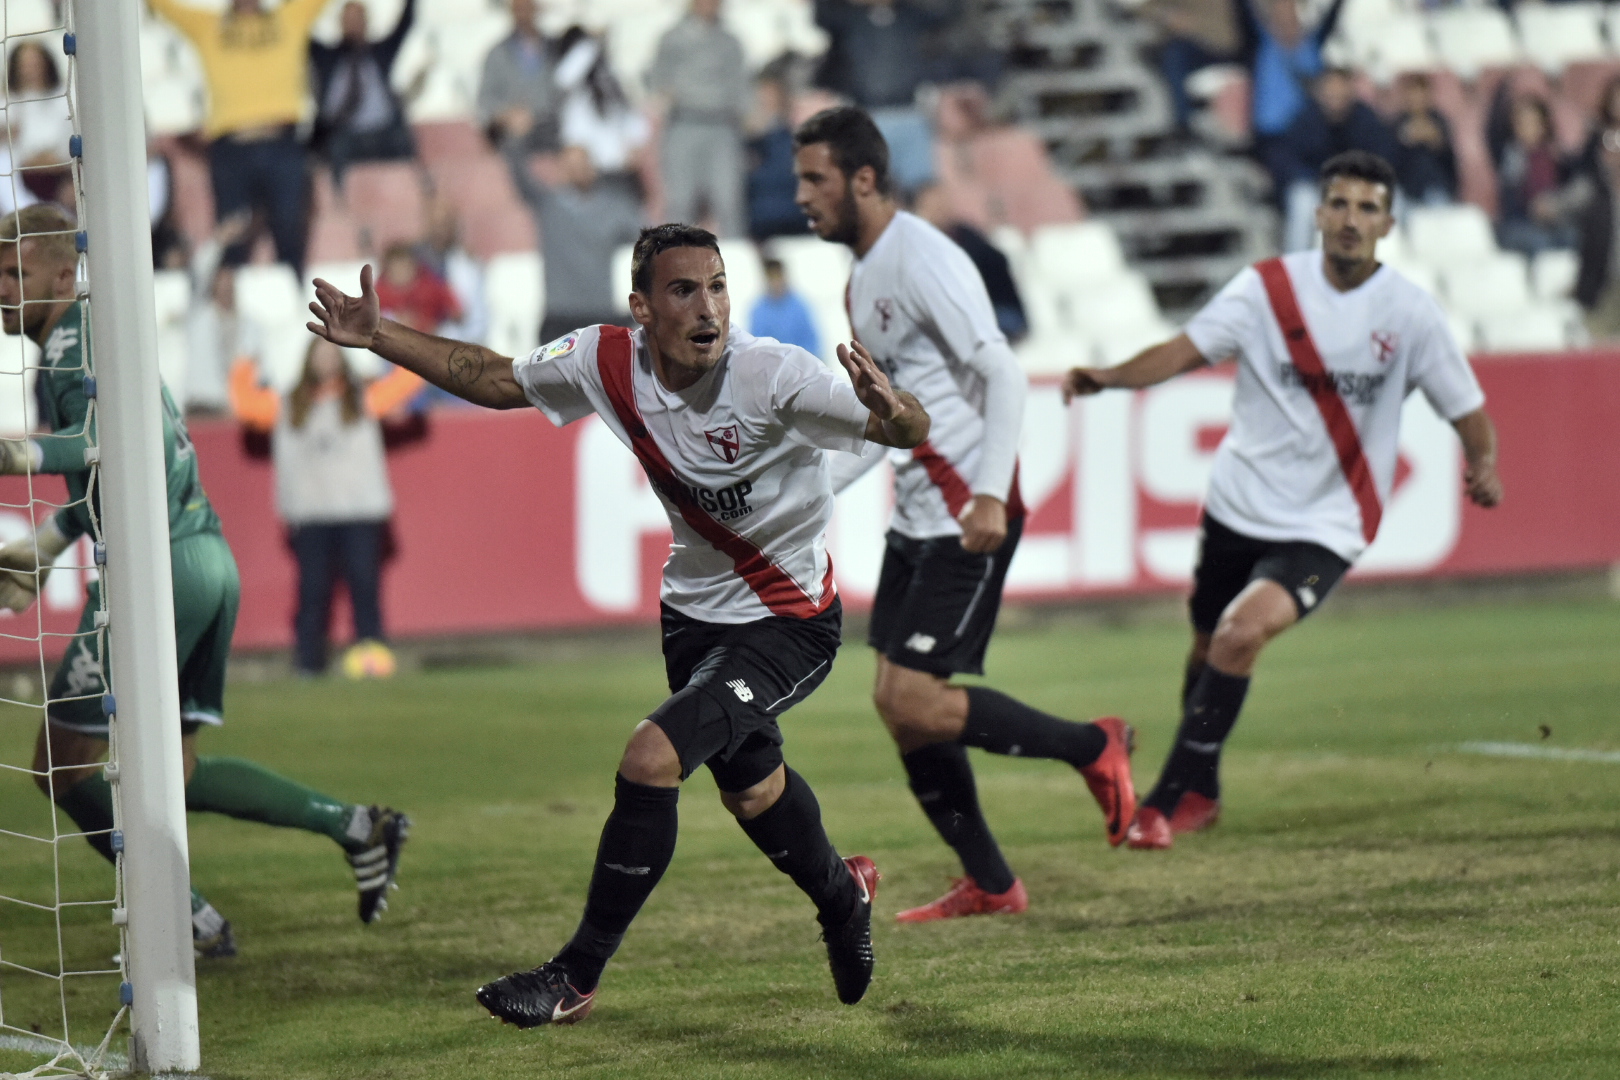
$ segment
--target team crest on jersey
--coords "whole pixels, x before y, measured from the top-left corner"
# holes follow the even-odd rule
[[[893,299],[885,297],[874,300],[874,307],[880,319],[880,329],[883,333],[887,331],[894,314]]]
[[[574,349],[580,336],[577,332],[572,332],[543,346],[540,352],[539,360],[543,362],[550,361],[566,355]]]
[[[704,431],[710,446],[720,458],[728,464],[735,463],[740,453],[740,437],[737,425],[734,424]]]
[[[1399,336],[1393,332],[1387,331],[1372,331],[1371,336],[1371,347],[1374,358],[1381,364],[1389,362],[1394,356],[1400,344]]]

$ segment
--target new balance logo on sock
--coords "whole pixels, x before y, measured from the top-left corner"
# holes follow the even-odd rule
[[[1209,755],[1218,753],[1221,748],[1221,742],[1198,742],[1190,740],[1182,740],[1182,746],[1197,753]]]
[[[936,637],[920,633],[915,633],[905,642],[905,647],[909,650],[924,654],[930,653],[937,643]]]
[[[636,876],[644,876],[650,874],[650,867],[643,866],[639,867],[627,866],[619,864],[607,863],[603,867],[629,875]]]
[[[752,691],[742,679],[736,679],[727,682],[726,685],[733,690],[739,700],[745,703],[752,701],[754,696]]]

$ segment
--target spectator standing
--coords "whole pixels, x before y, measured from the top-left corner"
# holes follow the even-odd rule
[[[1323,69],[1322,45],[1336,26],[1344,0],[1334,0],[1315,26],[1307,27],[1301,19],[1297,0],[1239,0],[1239,14],[1251,78],[1251,115],[1255,155],[1272,175],[1275,201],[1282,206],[1297,166],[1297,158],[1288,145],[1289,130],[1311,100],[1310,86]]]
[[[73,132],[70,108],[56,61],[38,41],[24,40],[12,50],[7,63],[7,96],[5,114],[10,133],[9,150],[13,161],[23,170],[17,177],[28,196],[19,191],[17,201],[24,205],[33,200],[56,202],[74,210],[69,163],[69,141]]]
[[[1247,0],[1147,0],[1140,10],[1142,15],[1160,28],[1165,36],[1158,49],[1158,63],[1170,93],[1174,123],[1178,134],[1188,135],[1193,109],[1186,87],[1187,79],[1196,71],[1213,65],[1238,61],[1242,52],[1236,5]]]
[[[794,154],[788,85],[780,67],[772,63],[755,83],[755,109],[749,120],[750,138],[748,144],[749,171],[747,177],[748,233],[756,241],[776,236],[808,233],[808,224],[796,201],[797,177],[794,168]]]
[[[437,335],[445,324],[457,322],[464,316],[458,298],[444,279],[419,260],[412,245],[401,242],[390,246],[385,253],[381,273],[376,285],[381,310],[389,317],[423,333]]]
[[[749,316],[749,332],[755,336],[773,338],[786,344],[796,345],[815,355],[820,356],[820,337],[808,306],[802,297],[790,288],[784,264],[779,259],[767,258],[763,264],[767,290],[756,302]]]
[[[295,135],[308,85],[308,32],[328,0],[292,0],[266,11],[259,0],[233,0],[224,12],[205,10],[174,0],[149,0],[153,10],[174,24],[196,47],[208,84],[210,108],[205,124],[216,215],[221,221],[245,208],[264,211],[279,260],[302,272],[307,239],[307,166],[305,148]],[[246,241],[227,250],[225,261],[232,266],[245,262],[249,253]]]
[[[651,128],[644,114],[632,106],[612,70],[602,40],[579,27],[571,27],[559,41],[555,81],[561,93],[560,130],[562,144],[585,147],[602,183],[622,187],[625,192],[639,199],[643,191],[637,171],[641,153],[650,138]]]
[[[912,194],[934,179],[933,134],[928,120],[917,107],[917,91],[930,78],[930,36],[947,28],[960,14],[962,0],[814,0],[815,20],[832,38],[817,82],[848,98],[871,114],[890,148],[890,175],[903,193]]]
[[[999,328],[1010,341],[1016,341],[1028,334],[1028,322],[1008,258],[980,230],[961,220],[953,211],[946,191],[938,185],[931,185],[919,191],[914,201],[913,212],[940,230],[962,248],[974,264],[988,292]]]
[[[493,47],[483,63],[475,110],[480,124],[493,144],[504,149],[510,147],[529,152],[548,152],[557,149],[561,94],[555,82],[555,60],[551,46],[538,27],[538,6],[535,0],[511,0],[512,33]]]
[[[539,230],[545,277],[546,310],[540,338],[545,343],[583,326],[621,321],[612,278],[612,259],[618,246],[636,241],[642,225],[639,203],[599,181],[588,152],[580,146],[564,147],[559,160],[564,183],[553,186],[540,182],[532,173],[525,155],[509,150],[506,158],[517,190],[530,207]],[[630,283],[620,282],[627,294]]]
[[[462,314],[459,319],[450,319],[440,324],[439,334],[461,340],[482,342],[488,330],[488,312],[484,297],[484,274],[482,266],[461,244],[458,221],[454,205],[447,199],[439,197],[430,201],[427,210],[427,229],[425,237],[415,248],[416,257],[450,286]]]
[[[1496,229],[1499,246],[1532,255],[1548,249],[1574,246],[1573,231],[1563,219],[1560,190],[1572,172],[1556,146],[1549,107],[1540,96],[1528,95],[1508,98],[1509,137],[1502,143],[1496,159],[1500,214]]]
[[[414,23],[415,0],[406,0],[395,28],[379,42],[368,41],[367,7],[358,0],[348,0],[341,10],[341,40],[333,47],[312,40],[308,45],[317,110],[314,145],[327,159],[335,186],[341,192],[344,173],[351,162],[412,159],[416,149],[401,101],[390,84],[392,69],[404,40]]]
[[[1374,153],[1388,162],[1396,157],[1397,146],[1392,132],[1375,111],[1357,97],[1353,72],[1343,68],[1327,68],[1314,80],[1311,95],[1274,151],[1274,160],[1279,166],[1278,179],[1285,184],[1284,194],[1286,214],[1284,250],[1290,252],[1307,250],[1314,245],[1317,231],[1315,217],[1320,198],[1318,171],[1327,160],[1343,152],[1358,150]]]
[[[270,433],[278,513],[287,526],[299,573],[297,607],[294,621],[296,666],[300,675],[317,676],[326,669],[332,599],[340,576],[350,596],[356,639],[345,658],[367,661],[353,666],[369,674],[391,675],[395,664],[387,648],[380,601],[381,568],[390,547],[389,521],[394,509],[380,418],[396,412],[423,385],[420,378],[401,368],[363,388],[348,366],[341,348],[317,339],[308,350],[301,378],[285,399],[258,384],[255,366],[240,362],[232,371],[232,406],[239,420],[250,430]]]
[[[1620,116],[1612,107],[1612,94],[1606,94],[1604,111],[1608,122],[1605,129],[1595,132],[1588,145],[1581,174],[1570,186],[1577,213],[1580,261],[1574,296],[1586,311],[1586,327],[1595,340],[1608,341],[1620,340],[1620,214],[1616,213],[1620,188]]]
[[[720,0],[693,0],[687,14],[661,37],[647,83],[665,102],[665,122],[660,161],[664,185],[666,220],[698,225],[705,204],[720,237],[746,236],[743,200],[744,168],[742,127],[747,110],[749,78],[741,42],[719,23]]]
[[[1413,72],[1403,75],[1398,84],[1398,112],[1394,120],[1394,134],[1397,145],[1393,162],[1401,189],[1408,200],[1423,205],[1443,205],[1455,201],[1457,193],[1457,167],[1449,124],[1434,106],[1430,81],[1426,74]]]

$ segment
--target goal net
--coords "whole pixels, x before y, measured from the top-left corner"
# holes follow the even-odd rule
[[[151,507],[130,511],[131,497],[102,498],[102,447],[118,467],[110,485],[125,486],[132,470],[161,477],[161,447],[143,413],[152,410],[127,388],[157,379],[149,332],[143,342],[133,310],[151,311],[150,261],[138,145],[114,136],[120,128],[140,139],[140,82],[134,42],[118,42],[120,27],[134,28],[135,0],[42,0],[0,0],[7,71],[0,148],[0,216],[41,201],[68,209],[73,225],[56,233],[79,253],[72,299],[83,305],[84,332],[97,343],[95,353],[67,340],[62,278],[50,286],[25,272],[34,229],[23,227],[17,244],[0,243],[0,291],[8,334],[0,339],[0,438],[41,437],[35,386],[44,367],[54,365],[52,380],[78,379],[88,403],[88,490],[74,497],[60,475],[0,475],[0,544],[37,539],[41,525],[65,507],[80,506],[90,528],[57,558],[36,602],[20,614],[0,610],[0,1077],[103,1076],[143,1067],[148,1054],[141,1017],[185,1015],[166,1010],[162,994],[190,1005],[191,1051],[157,1047],[156,1062],[194,1059],[195,1017],[188,936],[168,949],[183,948],[184,965],[153,964],[153,944],[183,926],[184,913],[166,911],[156,924],[138,896],[135,923],[156,929],[132,931],[129,893],[155,892],[142,878],[156,868],[185,884],[183,810],[179,817],[178,861],[134,853],[138,842],[151,851],[152,788],[135,785],[134,765],[147,775],[151,707],[120,726],[116,693],[145,702],[154,673],[136,673],[110,635],[129,641],[158,629],[159,607],[143,621],[131,617],[128,580],[146,575],[137,595],[168,590],[167,561],[157,574],[153,552],[166,548],[166,517]],[[114,809],[109,827],[86,831],[45,796],[53,777],[60,793],[81,779],[41,736],[49,708],[71,701],[108,719],[105,767]],[[55,328],[41,335],[36,313],[64,310]],[[107,593],[97,588],[109,566],[109,546],[118,554]],[[133,1001],[134,1055],[124,1053]],[[52,681],[60,660],[73,650],[63,678]],[[87,184],[84,149],[97,147]],[[86,358],[70,372],[72,355]]]

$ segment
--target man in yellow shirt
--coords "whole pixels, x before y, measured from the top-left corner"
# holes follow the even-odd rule
[[[210,101],[205,130],[210,142],[210,166],[217,221],[244,209],[264,210],[279,259],[302,271],[307,233],[305,150],[294,130],[305,109],[309,29],[330,0],[289,0],[267,11],[258,0],[234,0],[225,12],[206,11],[175,0],[150,0],[151,8],[174,24],[196,46],[208,84]],[[226,264],[239,264],[247,259],[246,243],[227,251]]]

